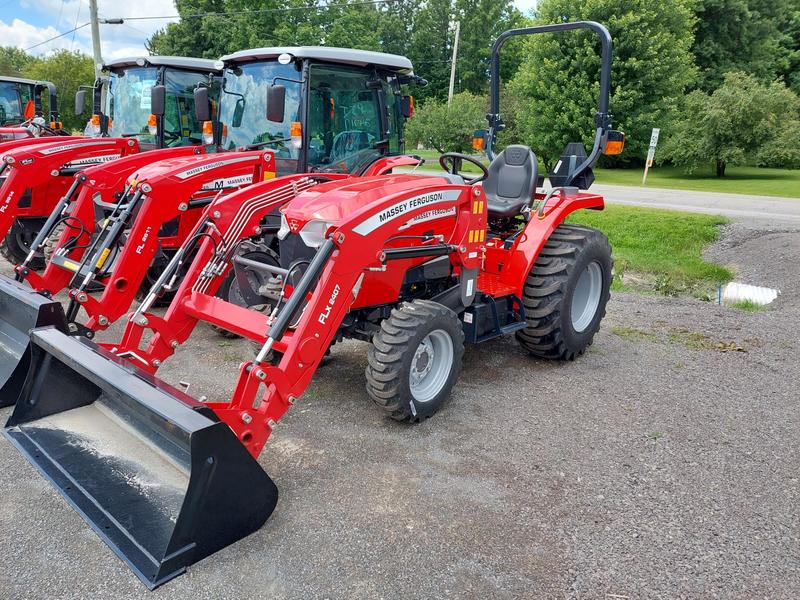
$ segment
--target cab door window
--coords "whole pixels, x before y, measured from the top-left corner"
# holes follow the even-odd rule
[[[322,65],[313,65],[310,72],[310,80],[308,120],[308,162],[310,170],[347,173],[355,172],[385,153],[381,129],[380,106],[377,90],[368,87],[367,83],[372,77],[372,72]]]

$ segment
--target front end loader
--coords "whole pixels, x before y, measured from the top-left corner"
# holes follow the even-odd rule
[[[621,151],[622,134],[613,130],[608,112],[612,42],[606,29],[593,21],[511,30],[493,48],[493,66],[503,41],[511,36],[586,29],[599,34],[602,62],[597,142],[583,161],[576,150],[565,171],[550,174],[564,184],[542,191],[536,156],[528,147],[512,145],[497,154],[488,168],[471,157],[451,152],[441,157],[442,175],[389,174],[321,181],[319,176],[296,175],[250,186],[206,206],[190,241],[183,244],[132,318],[122,343],[100,346],[47,325],[30,331],[30,367],[4,433],[150,588],[158,586],[210,554],[259,528],[277,506],[277,487],[255,461],[287,410],[300,400],[332,342],[345,337],[368,341],[367,395],[393,419],[413,423],[432,416],[447,399],[458,378],[466,345],[512,334],[532,356],[572,361],[589,347],[604,315],[611,281],[611,250],[605,235],[593,229],[563,224],[575,209],[603,209],[603,198],[587,191],[592,166],[601,154]],[[262,342],[255,358],[242,362],[231,398],[199,401],[157,379],[153,373],[201,319]],[[267,313],[248,309],[214,294],[231,269],[242,287],[248,287],[247,272],[263,272],[279,283],[280,291]],[[238,246],[260,236],[263,217],[280,208],[280,265],[241,257]],[[189,267],[164,317],[148,311],[163,284],[183,267]],[[482,174],[471,178],[459,171],[463,162],[474,162]],[[321,136],[316,150],[332,151],[337,145]],[[490,133],[500,127],[499,111],[490,113]],[[349,131],[344,148],[363,136]],[[149,327],[151,340],[139,333]],[[492,68],[492,85],[500,71]],[[258,297],[260,286],[247,291]]]
[[[68,191],[73,182],[73,175],[87,167],[130,155],[135,152],[180,146],[202,145],[202,132],[194,117],[192,89],[217,71],[214,61],[179,57],[144,57],[117,61],[104,65],[109,76],[98,78],[93,89],[92,115],[82,139],[62,138],[39,138],[35,141],[49,139],[53,145],[46,148],[38,144],[0,145],[0,196],[4,210],[0,215],[0,252],[14,264],[23,261],[29,253],[32,241],[60,198]],[[76,114],[83,114],[87,90],[79,90],[76,96]],[[44,257],[38,254],[31,268],[44,267]],[[101,100],[105,89],[105,107]]]
[[[399,166],[419,164],[420,159],[402,155],[403,98],[399,83],[416,81],[409,59],[386,54],[331,48],[293,48],[295,64],[280,63],[283,50],[266,48],[236,53],[222,62],[228,65],[217,115],[228,120],[207,123],[216,136],[211,147],[179,147],[135,154],[83,169],[74,178],[31,244],[27,256],[15,269],[17,281],[24,281],[48,298],[68,287],[69,300],[64,327],[72,333],[92,337],[125,314],[139,290],[149,288],[183,243],[195,244],[195,224],[205,205],[218,195],[274,176],[309,171],[316,181],[381,174]],[[269,260],[277,265],[279,214],[261,214],[247,232],[257,243],[236,246],[242,260]],[[17,346],[8,346],[6,354],[0,353],[9,373],[24,369],[28,354]],[[245,303],[239,282],[230,276],[217,291],[224,297]],[[164,302],[180,281],[182,273],[175,273],[159,287],[159,304]],[[276,84],[275,79],[294,71],[307,72],[303,81],[289,81],[290,88]],[[290,99],[307,95],[317,99],[310,105],[317,113],[303,111]],[[209,107],[208,89],[202,86],[193,95],[199,109]],[[37,257],[49,251],[50,258],[43,273],[37,273]],[[365,131],[353,132],[353,110],[358,110]],[[231,142],[240,151],[205,154]],[[115,137],[97,140],[83,139],[75,143],[116,143]],[[14,402],[9,383],[0,405]],[[24,336],[37,321],[32,318],[18,334]],[[266,110],[268,95],[272,95],[272,115]],[[387,94],[395,96],[391,112]],[[4,325],[11,328],[21,325],[18,320]],[[282,103],[274,101],[276,92],[281,92]],[[363,64],[353,65],[355,55]],[[244,115],[254,119],[245,124]]]

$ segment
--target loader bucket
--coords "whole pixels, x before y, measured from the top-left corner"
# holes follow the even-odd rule
[[[28,371],[30,361],[29,350],[29,334],[32,328],[53,325],[66,332],[67,324],[61,304],[43,296],[26,285],[0,275],[0,407],[10,406],[16,402]]]
[[[277,502],[277,487],[224,422],[219,421],[209,408],[82,338],[66,336],[52,327],[31,331],[31,369],[13,413],[6,426],[5,435],[58,490],[70,504],[151,590],[185,571],[186,567],[257,530],[271,514]]]

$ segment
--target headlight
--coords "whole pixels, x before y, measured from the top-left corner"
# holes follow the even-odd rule
[[[284,214],[281,211],[280,216],[280,227],[276,235],[280,241],[281,240],[285,239],[290,232],[290,228],[287,220]]]
[[[314,220],[307,223],[300,232],[300,236],[303,242],[308,246],[313,248],[317,248],[325,241],[325,234],[332,224],[331,222]]]

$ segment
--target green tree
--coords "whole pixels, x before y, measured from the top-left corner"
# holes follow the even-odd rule
[[[325,45],[382,51],[408,56],[414,64],[417,73],[429,80],[430,85],[418,92],[420,99],[431,97],[445,98],[448,90],[455,20],[461,21],[461,38],[459,50],[456,89],[481,93],[485,91],[490,47],[495,37],[505,29],[518,25],[523,18],[511,0],[397,0],[381,4],[370,4],[298,0],[177,0],[176,5],[181,19],[153,35],[146,44],[151,53],[199,56],[213,58],[241,49],[280,45]],[[504,60],[504,74],[510,78],[518,65],[517,52],[509,51]]]
[[[697,24],[692,51],[702,76],[698,81],[698,87],[708,92],[715,90],[721,85],[726,73],[732,71],[748,72],[763,81],[771,81],[781,75],[792,78],[797,86],[796,70],[800,45],[800,1],[796,0],[698,0],[696,13]]]
[[[800,128],[800,118],[784,122],[777,133],[762,146],[757,154],[756,159],[759,166],[796,169],[800,169]]]
[[[485,127],[485,118],[487,103],[484,97],[474,95],[468,92],[462,92],[454,95],[452,103],[449,109],[446,101],[433,98],[429,99],[417,109],[406,129],[406,139],[409,144],[408,149],[411,150],[420,143],[429,148],[433,148],[440,152],[470,152],[472,147],[472,136],[476,130]]]
[[[753,76],[738,71],[727,74],[722,85],[710,95],[698,90],[688,95],[683,117],[668,135],[662,151],[662,157],[691,171],[712,164],[717,176],[723,177],[728,165],[740,165],[758,161],[771,166],[792,166],[798,163],[797,135],[800,130],[800,98],[785,86],[782,81],[764,85]]]
[[[94,68],[92,58],[82,53],[59,50],[52,55],[34,60],[25,70],[24,76],[29,78],[50,81],[54,83],[58,91],[59,105],[62,121],[66,129],[83,131],[85,123],[85,117],[74,115],[74,104],[72,100],[79,86],[92,84],[94,80]]]
[[[20,48],[8,46],[0,47],[0,75],[16,77],[21,77],[26,69],[34,59]]]
[[[613,41],[612,93],[610,107],[616,126],[626,132],[628,143],[621,161],[644,160],[652,127],[665,127],[677,110],[681,99],[696,74],[689,49],[692,42],[692,0],[666,0],[659,2],[644,0],[595,0],[580,2],[569,0],[542,0],[537,7],[536,22],[541,23],[587,20],[597,21],[609,28]],[[529,144],[547,165],[552,165],[568,142],[583,141],[590,144],[593,139],[600,70],[600,50],[598,37],[589,31],[536,35],[526,42],[523,62],[510,88],[525,100],[525,110],[518,120],[520,141]]]

